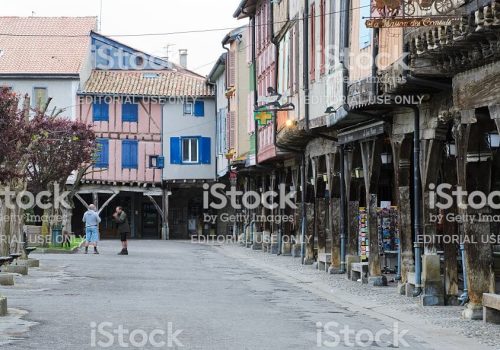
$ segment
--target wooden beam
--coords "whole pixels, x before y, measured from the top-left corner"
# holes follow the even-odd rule
[[[87,204],[85,200],[77,193],[75,193],[75,197],[88,209],[89,209],[89,204]]]
[[[99,208],[98,214],[100,214],[107,206],[119,193],[120,192],[116,192],[112,194],[110,198],[108,198],[102,206],[102,207]]]

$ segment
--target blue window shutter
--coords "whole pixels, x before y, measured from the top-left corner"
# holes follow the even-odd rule
[[[127,169],[134,169],[138,168],[138,141],[132,140],[123,140],[122,143],[122,168]]]
[[[97,142],[98,149],[98,153],[96,157],[95,166],[97,168],[108,168],[109,164],[109,143],[107,139],[98,139]]]
[[[159,158],[158,156],[157,163],[157,168],[159,169],[163,169],[164,167],[164,161],[165,161],[164,157],[160,156]]]
[[[173,164],[181,164],[181,139],[178,137],[171,137],[170,140],[170,163]]]
[[[194,115],[197,117],[202,117],[205,115],[204,106],[204,101],[196,101],[194,105]]]
[[[210,164],[211,162],[211,139],[207,137],[201,137],[200,140],[200,163],[203,164]]]
[[[134,168],[138,168],[138,141],[132,141],[131,144],[131,167]]]
[[[138,122],[138,105],[135,103],[123,103],[122,106],[122,122]]]
[[[101,114],[104,121],[109,121],[109,105],[107,103],[103,102],[101,104]]]
[[[109,119],[109,107],[107,103],[101,101],[99,102],[94,102],[92,106],[93,120],[94,121],[108,121]]]

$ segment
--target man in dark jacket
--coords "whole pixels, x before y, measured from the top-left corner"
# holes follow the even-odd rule
[[[117,255],[128,255],[127,242],[127,235],[130,234],[130,228],[126,214],[121,206],[118,206],[115,211],[113,215],[113,219],[117,224],[117,228],[120,235],[120,239],[122,244],[122,251]]]

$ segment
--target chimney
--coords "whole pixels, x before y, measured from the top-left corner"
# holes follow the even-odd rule
[[[179,62],[182,67],[187,69],[187,62],[188,50],[186,49],[180,49],[179,52]]]

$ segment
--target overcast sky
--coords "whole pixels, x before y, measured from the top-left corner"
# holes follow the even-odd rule
[[[141,0],[137,1],[127,0],[102,0],[102,28],[101,33],[105,35],[122,34],[160,33],[217,28],[232,28],[247,24],[247,20],[236,21],[232,16],[241,0]],[[211,32],[162,36],[122,37],[113,37],[117,40],[136,48],[161,57],[166,56],[167,51],[166,46],[170,44],[174,45],[169,48],[171,61],[178,62],[178,49],[188,49],[188,67],[204,75],[208,74],[220,54],[224,52],[221,46],[221,40],[228,31],[223,30]],[[6,1],[2,0],[0,11],[0,16],[31,16],[33,11],[36,16],[99,16],[100,0],[24,0]]]

